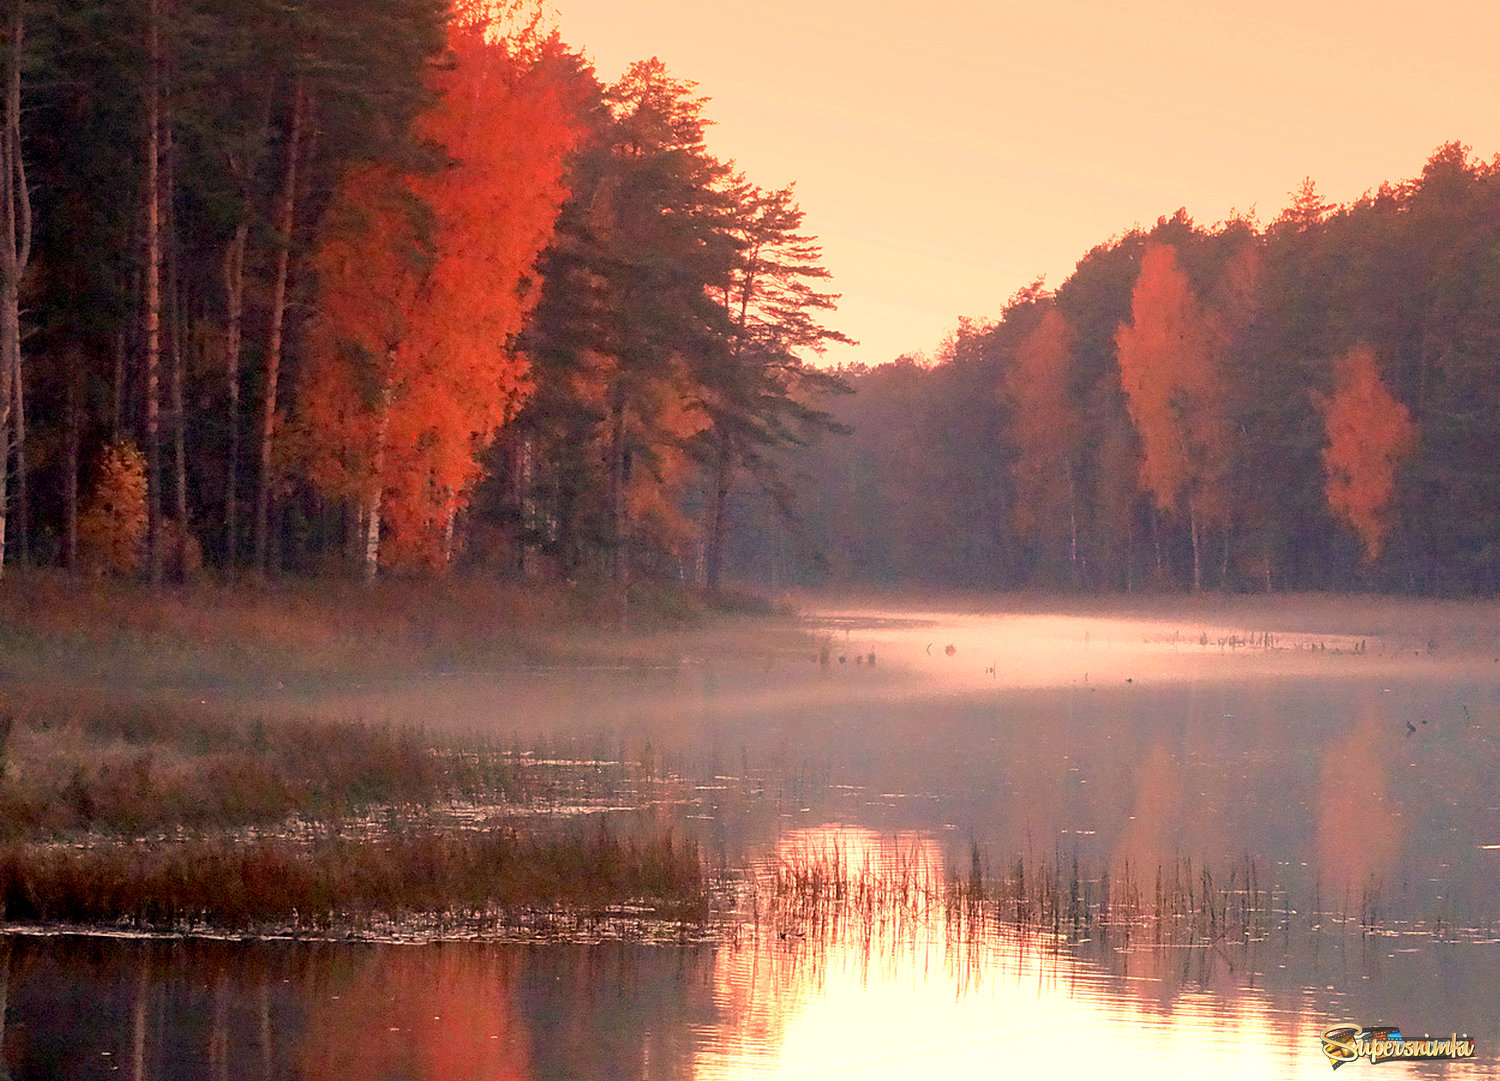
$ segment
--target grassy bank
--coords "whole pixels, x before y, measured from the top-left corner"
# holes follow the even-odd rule
[[[566,822],[545,812],[562,805],[620,804],[660,783],[646,748],[528,744],[507,736],[506,716],[490,717],[490,735],[424,729],[420,709],[380,725],[290,711],[325,688],[370,687],[362,703],[453,670],[502,674],[539,666],[671,667],[692,647],[731,653],[767,633],[798,641],[795,623],[752,603],[667,590],[635,590],[625,603],[607,592],[458,580],[290,583],[259,587],[205,583],[156,591],[134,583],[19,572],[0,583],[0,920],[167,929],[329,930],[413,917],[504,922],[526,909],[552,907],[590,915],[621,905],[675,919],[703,919],[707,895],[697,847],[656,824],[590,814]],[[276,695],[296,681],[310,691],[290,704]]]
[[[506,923],[525,907],[558,907],[589,916],[626,904],[675,921],[706,917],[706,888],[696,845],[660,828],[611,828],[599,814],[563,821],[532,812],[664,786],[640,762],[572,763],[555,761],[555,753],[433,737],[417,729],[324,722],[264,722],[126,706],[56,715],[41,710],[0,715],[0,921],[166,930],[323,931],[391,924],[416,915],[465,923]]]
[[[9,921],[174,931],[303,932],[355,931],[398,926],[414,916],[476,931],[519,921],[533,908],[561,909],[585,917],[601,916],[626,905],[661,919],[696,922],[707,916],[707,894],[696,844],[674,840],[670,832],[648,840],[624,839],[601,827],[554,837],[527,836],[510,827],[460,833],[390,831],[376,841],[327,836],[306,844],[282,839],[145,841],[82,848],[17,844],[0,847],[0,916]]]
[[[483,578],[443,577],[361,583],[339,580],[297,580],[267,584],[201,582],[153,590],[141,583],[108,579],[81,579],[54,572],[10,570],[0,587],[0,674],[8,685],[56,683],[61,675],[102,688],[164,678],[230,682],[501,667],[529,663],[591,663],[602,659],[652,661],[678,654],[682,640],[725,639],[725,648],[735,648],[734,627],[743,620],[759,635],[777,626],[793,634],[791,618],[754,597],[727,594],[711,596],[670,586],[638,585],[627,591],[560,584],[511,584]]]

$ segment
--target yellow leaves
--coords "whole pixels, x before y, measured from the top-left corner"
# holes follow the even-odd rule
[[[146,464],[143,453],[130,441],[117,441],[104,448],[93,487],[78,523],[79,539],[86,566],[96,573],[130,574],[140,569],[148,529]]]
[[[625,495],[627,516],[632,534],[664,549],[678,551],[696,534],[696,526],[683,511],[683,496],[696,475],[696,465],[685,449],[691,438],[707,430],[712,422],[708,413],[693,397],[681,392],[688,376],[680,361],[670,363],[671,378],[653,381],[643,387],[637,399],[638,412],[650,418],[649,431],[635,433],[643,441],[650,440],[650,455],[645,467],[632,469]]]
[[[1337,362],[1336,386],[1330,398],[1319,401],[1328,438],[1323,453],[1326,478],[1325,489],[1331,511],[1357,531],[1369,562],[1377,559],[1391,525],[1389,515],[1399,463],[1414,447],[1414,428],[1407,409],[1386,388],[1378,373],[1374,351],[1367,345],[1358,345]]]

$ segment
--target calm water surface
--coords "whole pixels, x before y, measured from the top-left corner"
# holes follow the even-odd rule
[[[826,655],[770,651],[710,664],[689,656],[667,669],[450,676],[421,687],[347,689],[348,706],[369,717],[373,701],[398,716],[626,756],[650,754],[691,796],[644,812],[694,832],[726,866],[760,870],[740,883],[741,913],[708,942],[228,943],[13,935],[4,950],[3,1062],[11,1077],[595,1078],[904,1077],[991,1074],[1249,1078],[1327,1076],[1318,1034],[1337,1022],[1399,1025],[1408,1035],[1466,1033],[1478,1040],[1477,1062],[1350,1066],[1387,1076],[1489,1076],[1500,1062],[1500,752],[1500,648],[1482,627],[1449,634],[1361,613],[1345,619],[1256,621],[849,611],[823,614]],[[1019,929],[986,913],[967,917],[943,903],[946,878],[979,874],[993,892],[1017,864],[1080,880],[1096,905],[1106,870],[1151,909],[1159,878],[1255,873],[1258,913],[1253,927],[1160,937],[1147,925]],[[851,881],[882,882],[881,904],[773,908],[773,873],[831,862]]]

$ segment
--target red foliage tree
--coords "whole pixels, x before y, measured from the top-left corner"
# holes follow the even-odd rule
[[[1205,522],[1221,520],[1226,508],[1224,485],[1228,462],[1229,434],[1221,356],[1221,331],[1199,305],[1170,245],[1152,244],[1146,248],[1132,298],[1132,323],[1121,325],[1116,333],[1119,367],[1128,410],[1141,439],[1143,483],[1163,511],[1186,511],[1192,531],[1195,591],[1201,589],[1200,535]]]
[[[1336,387],[1330,396],[1319,401],[1327,435],[1323,456],[1326,477],[1325,490],[1332,512],[1354,529],[1362,541],[1367,560],[1372,562],[1378,557],[1391,526],[1390,514],[1397,467],[1414,446],[1414,427],[1407,409],[1387,389],[1378,372],[1375,354],[1369,345],[1358,345],[1336,363]]]
[[[358,168],[343,177],[314,260],[320,287],[312,357],[302,391],[310,476],[326,493],[357,502],[364,526],[366,576],[382,561],[442,565],[450,557],[454,522],[481,470],[478,454],[530,392],[527,360],[512,345],[538,295],[537,257],[549,239],[564,192],[563,162],[576,137],[563,65],[548,62],[561,50],[556,42],[496,37],[483,17],[456,20],[450,32],[451,61],[434,78],[437,102],[419,121],[419,132],[447,158],[437,169],[403,174],[383,165]]]

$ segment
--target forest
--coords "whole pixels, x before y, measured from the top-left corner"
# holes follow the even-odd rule
[[[1415,177],[1333,206],[1308,179],[1267,226],[1250,214],[1203,228],[1181,211],[1098,244],[1055,290],[1036,283],[997,303],[997,319],[964,319],[933,355],[833,368],[818,364],[824,345],[840,341],[835,294],[790,182],[763,188],[705,146],[708,100],[656,60],[640,60],[609,85],[529,7],[440,0],[10,0],[5,18],[0,164],[0,567],[40,566],[165,583],[202,578],[474,574],[557,582],[958,587],[1097,591],[1379,589],[1438,594],[1494,593],[1500,584],[1500,392],[1500,166],[1445,143]]]
[[[722,567],[725,494],[739,475],[765,475],[766,450],[828,423],[815,398],[839,382],[802,359],[841,334],[821,322],[835,300],[791,186],[761,188],[705,149],[703,99],[656,60],[639,61],[609,86],[527,6],[440,0],[324,0],[288,6],[266,0],[16,1],[7,11],[0,239],[0,445],[6,446],[0,565],[51,565],[166,584],[215,572],[232,576],[424,574],[449,570],[626,583],[633,577],[683,577],[686,557],[712,587]]]
[[[736,557],[760,582],[1106,591],[1145,589],[1255,591],[1358,589],[1445,595],[1493,594],[1500,586],[1500,163],[1476,161],[1459,142],[1440,145],[1413,180],[1381,184],[1348,206],[1329,204],[1309,178],[1268,226],[1243,215],[1204,229],[1181,211],[1097,245],[1054,291],[1037,283],[1011,297],[994,321],[964,320],[934,354],[841,371],[855,393],[830,404],[833,419],[853,435],[822,441],[801,455],[794,486],[805,512],[797,522],[778,523],[763,501],[747,497],[737,511],[758,528],[736,534]]]

